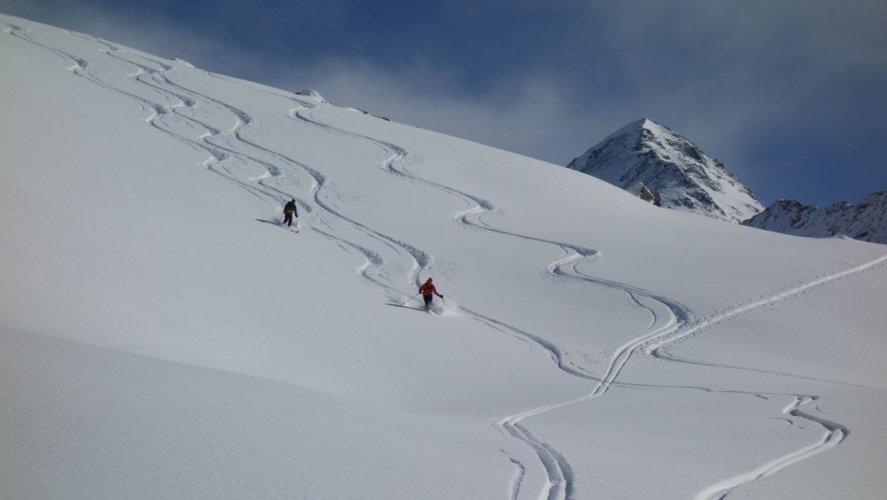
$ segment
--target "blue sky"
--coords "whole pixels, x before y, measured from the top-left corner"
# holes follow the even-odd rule
[[[823,206],[841,200],[860,201],[866,194],[887,188],[887,1],[763,0],[680,1],[662,0],[585,1],[573,0],[385,0],[261,1],[149,0],[134,2],[103,0],[0,0],[0,12],[88,33],[166,57],[179,57],[205,69],[292,90],[315,88],[334,104],[357,107],[380,115],[564,165],[623,124],[643,116],[663,124],[694,141],[742,179],[765,205],[782,197]]]

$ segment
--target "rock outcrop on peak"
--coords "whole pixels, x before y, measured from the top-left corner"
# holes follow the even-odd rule
[[[754,196],[750,189],[724,168],[723,164],[707,154],[695,144],[670,129],[648,119],[640,119],[629,124],[611,135],[568,164],[568,167],[597,177],[637,195],[642,185],[651,192],[662,207],[688,211],[731,222],[741,222],[760,212],[764,207]]]

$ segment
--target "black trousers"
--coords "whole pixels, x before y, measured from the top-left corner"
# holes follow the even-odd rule
[[[291,213],[285,213],[284,216],[284,224],[285,222],[287,226],[291,226],[293,217],[293,214]]]
[[[423,297],[425,304],[425,308],[427,309],[430,307],[433,297],[432,295],[423,295]]]

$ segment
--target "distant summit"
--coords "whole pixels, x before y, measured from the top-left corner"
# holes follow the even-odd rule
[[[731,222],[741,222],[760,212],[763,207],[750,190],[724,168],[722,163],[708,155],[692,142],[658,123],[642,118],[623,127],[568,164],[568,168],[580,171],[599,178],[639,196],[645,189],[654,196],[655,202],[663,207],[688,211]]]
[[[792,200],[779,200],[765,210],[744,223],[749,226],[798,236],[819,237],[829,237],[843,235],[856,239],[877,243],[887,244],[887,191],[881,191],[869,195],[860,203],[855,205],[845,201],[821,209]]]

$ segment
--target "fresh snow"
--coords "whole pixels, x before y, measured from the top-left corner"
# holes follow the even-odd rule
[[[741,222],[760,212],[764,208],[748,188],[724,168],[723,164],[707,154],[689,140],[664,126],[644,118],[635,121],[615,132],[568,164],[568,167],[597,177],[637,195],[645,188],[651,191],[660,206],[695,213],[722,220]]]
[[[109,42],[8,16],[0,16],[3,162],[0,172],[0,481],[0,499],[435,498],[568,499],[877,498],[885,486],[887,434],[880,420],[887,407],[887,369],[880,358],[887,347],[880,311],[887,284],[887,253],[883,246],[851,240],[797,238],[652,206],[605,182],[575,171],[332,105],[315,92],[292,93],[220,75]],[[423,312],[415,289],[429,275],[445,296],[434,315]],[[279,226],[282,204],[293,196],[299,205],[298,234]]]
[[[815,237],[825,237],[844,236],[870,242],[887,244],[887,190],[869,194],[860,204],[840,202],[821,209],[792,200],[779,200],[762,212],[743,223],[748,226],[800,236]]]

